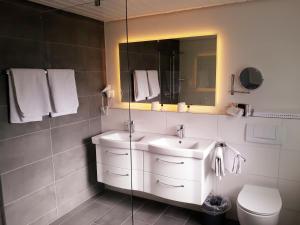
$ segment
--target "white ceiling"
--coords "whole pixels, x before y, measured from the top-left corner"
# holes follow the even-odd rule
[[[125,18],[125,0],[101,0],[101,7],[94,7],[94,0],[30,0],[30,1],[38,3],[71,12],[81,15],[89,17],[106,22],[109,21],[120,20]],[[128,0],[128,17],[130,18],[167,13],[200,8],[229,4],[246,2],[251,0]]]

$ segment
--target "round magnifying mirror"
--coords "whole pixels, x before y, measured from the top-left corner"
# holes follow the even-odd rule
[[[263,77],[261,73],[258,69],[250,67],[248,67],[243,70],[240,75],[240,82],[243,87],[249,90],[254,90],[261,86],[263,82]]]

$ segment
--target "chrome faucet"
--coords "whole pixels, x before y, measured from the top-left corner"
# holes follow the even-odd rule
[[[125,129],[129,132],[132,133],[136,132],[135,131],[135,124],[133,120],[129,121],[130,120],[124,122]]]
[[[177,126],[177,128],[176,132],[177,136],[181,139],[184,138],[185,134],[185,129],[183,124],[181,124]]]

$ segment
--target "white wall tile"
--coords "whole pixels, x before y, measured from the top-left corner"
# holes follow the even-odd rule
[[[238,144],[243,144],[247,143],[248,145],[261,146],[268,146],[267,144],[263,144],[246,142],[246,128],[247,124],[262,124],[278,126],[282,129],[282,121],[281,119],[265,118],[249,117],[245,118],[238,118],[227,116],[219,116],[219,136],[221,140]],[[268,145],[270,146],[280,148],[280,145]]]
[[[300,151],[281,151],[280,158],[280,164],[279,177],[282,178],[291,180],[300,181],[300,168],[299,164],[300,160]]]
[[[300,151],[300,140],[299,136],[300,130],[300,120],[283,120],[283,126],[285,130],[284,140],[283,145],[283,149],[290,150],[295,150]]]
[[[170,134],[175,135],[176,133],[176,126],[180,124],[184,124],[185,126],[185,133],[186,137],[191,137],[209,139],[217,139],[218,133],[218,116],[214,115],[197,114],[187,113],[167,113],[167,132]]]
[[[238,118],[226,116],[219,116],[218,124],[219,132],[219,138],[224,141],[229,142],[238,143],[236,144],[241,144],[245,143],[245,135],[246,123],[246,119],[244,118]]]
[[[288,181],[289,180],[279,179],[278,184],[280,192],[283,202],[283,208],[292,210],[296,210],[300,211],[300,182]]]
[[[278,148],[260,147],[248,145],[233,144],[229,143],[229,144],[237,150],[246,158],[246,162],[243,164],[242,173],[257,175],[272,177],[278,177],[279,161],[280,153],[280,149]]]
[[[109,113],[106,117],[105,115],[101,116],[102,128],[102,132],[108,131],[111,130],[124,130],[124,123],[126,120],[127,122],[129,117],[128,114],[128,110],[118,109],[111,109],[110,108]]]
[[[236,200],[238,194],[242,188],[245,184],[259,185],[269,187],[277,187],[277,179],[275,178],[267,177],[252,175],[240,174],[242,175],[226,175],[220,182],[216,183],[215,187],[217,188],[217,193],[223,194],[224,196],[228,196],[235,199]]]
[[[164,112],[144,111],[140,110],[132,110],[132,119],[135,123],[135,127],[136,131],[165,134],[166,132],[166,113]]]

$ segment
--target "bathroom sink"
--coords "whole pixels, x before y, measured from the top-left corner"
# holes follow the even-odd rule
[[[198,142],[193,140],[182,139],[176,138],[161,138],[159,139],[154,141],[150,144],[157,145],[158,145],[162,147],[170,148],[175,149],[187,149],[185,150],[192,149],[196,149],[197,147]]]
[[[101,144],[109,147],[118,148],[129,148],[130,144],[130,133],[126,131],[110,131],[112,132],[108,132],[92,137],[92,143],[97,145]],[[145,136],[141,134],[137,134],[133,133],[131,136],[132,145],[131,143],[132,148],[134,148],[136,143],[140,142]]]
[[[130,136],[129,132],[117,132],[109,134],[103,136],[102,138],[107,140],[118,141],[129,142],[130,140]],[[135,142],[139,141],[145,137],[141,135],[132,134],[131,141]]]
[[[159,138],[150,142],[149,145],[149,151],[154,153],[172,155],[172,156],[191,157],[201,159],[205,158],[215,146],[215,141],[207,140],[198,140],[190,138],[185,138],[181,139],[176,137],[162,137],[164,138]]]

